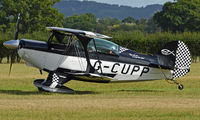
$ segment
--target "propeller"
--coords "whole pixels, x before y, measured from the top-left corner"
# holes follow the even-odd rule
[[[20,14],[19,12],[18,16],[16,29],[15,36],[14,40],[10,41],[11,42],[15,43],[16,45],[17,48],[19,44],[19,40],[17,40],[18,38],[19,27],[20,19]],[[10,74],[12,69],[12,65],[14,61],[15,56],[17,52],[17,49],[16,49],[12,51],[11,58],[10,67],[9,72],[9,76]],[[8,42],[9,42],[9,41],[8,40]]]

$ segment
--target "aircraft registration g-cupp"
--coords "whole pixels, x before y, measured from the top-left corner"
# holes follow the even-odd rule
[[[190,56],[190,52],[187,46],[181,41],[173,41],[168,43],[160,50],[156,54],[152,55],[147,55],[135,52],[136,51],[125,48],[105,39],[110,39],[110,37],[108,36],[92,32],[73,29],[56,27],[46,27],[52,33],[50,37],[47,42],[35,40],[22,39],[18,40],[18,32],[19,20],[17,26],[17,31],[15,36],[15,40],[8,41],[4,43],[4,46],[8,48],[16,51],[20,57],[26,61],[27,65],[35,67],[42,71],[42,70],[48,72],[49,74],[47,79],[39,79],[34,81],[34,85],[41,91],[57,92],[62,93],[74,93],[74,90],[64,86],[64,84],[71,80],[78,80],[82,81],[102,83],[123,82],[129,82],[144,81],[165,79],[170,80],[177,84],[179,89],[182,90],[184,86],[173,80],[187,74],[190,70],[191,59]]]

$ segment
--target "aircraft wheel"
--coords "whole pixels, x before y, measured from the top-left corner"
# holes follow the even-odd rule
[[[43,89],[38,87],[38,91],[41,92],[45,92],[45,90]]]
[[[181,84],[179,84],[178,87],[179,90],[183,90],[184,86]]]
[[[45,80],[43,79],[38,79],[33,82],[36,87],[37,87],[39,92],[44,92],[45,91],[42,87],[42,82]]]

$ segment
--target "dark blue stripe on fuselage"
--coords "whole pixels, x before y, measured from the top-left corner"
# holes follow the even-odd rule
[[[89,54],[90,59],[94,59],[114,62],[119,63],[123,63],[139,65],[154,67],[158,68],[157,57],[153,56],[140,54],[134,51],[128,50],[128,51],[121,53],[119,55],[103,54],[94,52],[90,53]],[[20,40],[20,47],[23,48],[29,49],[46,52],[58,54],[64,55],[71,56],[85,57],[84,51],[74,47],[74,46],[69,47],[67,52],[66,48],[67,46],[63,44],[48,44],[47,42],[32,40],[21,39],[23,40]]]

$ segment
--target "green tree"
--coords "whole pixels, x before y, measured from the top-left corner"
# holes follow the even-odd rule
[[[107,18],[102,18],[98,20],[98,23],[104,25],[110,26],[117,25],[121,23],[121,21],[115,18],[109,17],[105,17]]]
[[[23,32],[30,32],[44,30],[46,26],[62,26],[62,24],[64,19],[64,15],[60,13],[59,13],[57,9],[52,7],[55,3],[61,1],[59,0],[14,0],[0,0],[1,7],[0,10],[0,27],[1,31],[8,31],[9,29],[12,30],[14,29],[16,25],[16,20],[19,12],[21,15],[21,19],[20,24],[21,22],[20,31]]]
[[[136,21],[137,26],[138,25],[142,25],[140,24],[144,25],[147,24],[148,20],[146,18],[142,18]]]
[[[147,28],[146,26],[145,31],[147,31],[149,33],[155,33],[159,31],[160,31],[160,27],[156,26],[158,25],[154,23],[156,22],[153,21],[153,18],[149,18],[147,24]]]
[[[86,13],[88,14],[76,15],[70,16],[66,18],[64,25],[64,27],[78,29],[92,31],[94,31],[96,27],[96,19],[95,15],[94,15],[91,13]]]
[[[128,18],[124,18],[122,21],[122,23],[135,23],[137,21],[132,17],[126,17]]]
[[[103,33],[101,32],[108,31],[109,31],[113,29],[115,25],[116,26],[117,26],[121,24],[121,21],[115,18],[109,17],[105,17],[107,18],[100,18],[96,21],[98,21],[97,24],[97,28],[96,26],[97,32]]]
[[[174,32],[179,31],[183,32],[184,31],[200,31],[200,0],[178,0],[175,2],[168,2],[164,4],[163,9],[162,11],[156,13],[153,18],[156,23],[165,31],[166,31],[170,30]]]

